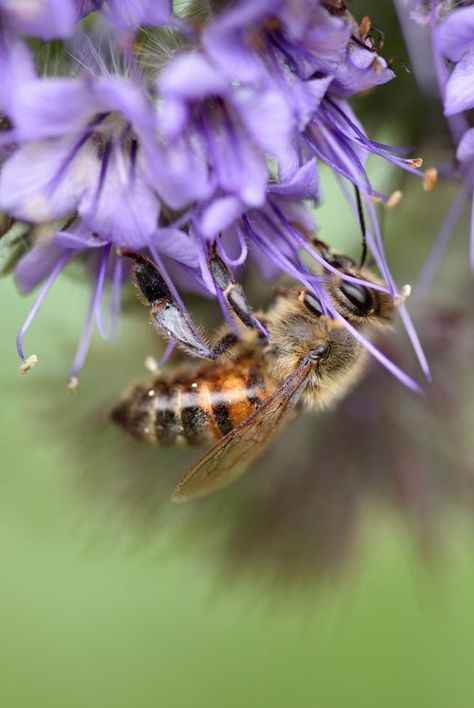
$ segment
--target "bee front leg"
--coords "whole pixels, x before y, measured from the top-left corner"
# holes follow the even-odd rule
[[[226,304],[233,316],[247,328],[252,329],[259,329],[259,324],[254,315],[251,307],[247,300],[241,285],[235,281],[232,273],[229,268],[218,254],[215,242],[212,247],[211,256],[209,262],[209,269],[214,283],[216,287],[222,294]]]

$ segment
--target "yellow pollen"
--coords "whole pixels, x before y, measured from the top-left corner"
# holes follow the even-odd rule
[[[431,168],[426,170],[425,175],[423,181],[423,188],[425,192],[430,192],[434,191],[437,185],[437,179],[438,173],[436,168]]]
[[[421,158],[412,158],[414,159],[409,159],[405,160],[405,162],[415,169],[421,168],[423,164],[423,159]]]
[[[397,207],[400,203],[403,197],[403,193],[399,190],[396,190],[391,194],[386,202],[386,207],[390,209]]]
[[[31,355],[20,365],[19,370],[21,375],[24,375],[34,368],[38,362],[38,358],[37,355],[33,354],[34,355]]]
[[[381,202],[382,201],[380,197],[375,195],[369,195],[369,198],[372,203],[376,204]]]
[[[410,284],[405,284],[400,290],[398,294],[394,299],[394,303],[395,307],[399,308],[407,299],[411,294],[412,289]]]
[[[378,57],[372,62],[372,67],[375,73],[378,75],[382,74],[384,69],[384,64],[380,61]]]
[[[72,376],[74,377],[71,377],[67,385],[67,389],[69,393],[74,395],[78,393],[79,391],[79,382],[77,378],[78,377]]]
[[[363,42],[365,40],[371,29],[371,18],[368,16],[364,16],[359,24],[359,28],[360,38]]]
[[[151,356],[147,356],[144,362],[145,369],[149,371],[151,373],[155,373],[158,371],[159,367],[157,360],[153,357]]]

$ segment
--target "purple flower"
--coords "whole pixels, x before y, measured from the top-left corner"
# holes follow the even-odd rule
[[[349,96],[372,89],[393,79],[395,74],[389,69],[385,60],[377,54],[369,38],[358,42],[352,41],[348,44],[344,61],[340,62],[336,70],[333,83],[332,81],[329,92],[342,96]]]
[[[159,76],[158,90],[161,97],[160,126],[171,154],[176,150],[187,155],[184,166],[191,161],[193,156],[201,161],[198,180],[207,172],[207,186],[200,197],[210,196],[217,192],[223,199],[233,195],[244,206],[260,206],[264,200],[268,177],[267,156],[272,156],[278,161],[284,160],[288,151],[294,123],[291,111],[284,96],[270,80],[261,76],[258,84],[234,86],[206,56],[199,52],[187,52],[178,55]]]
[[[445,174],[461,179],[461,186],[450,207],[436,237],[432,250],[427,259],[420,275],[417,291],[419,297],[426,291],[441,260],[449,240],[469,198],[474,196],[474,164],[473,133],[467,117],[463,112],[474,107],[474,7],[459,7],[447,14],[452,8],[445,3],[433,3],[428,14],[432,38],[433,60],[440,92],[444,108],[456,152],[457,164],[455,169],[450,165],[442,170]],[[471,257],[471,266],[474,270],[474,211],[471,211]]]
[[[285,61],[301,80],[307,79],[317,72],[333,74],[344,57],[351,30],[351,24],[347,16],[339,17],[332,16],[319,0],[265,0],[257,3],[252,0],[238,0],[220,14],[203,34],[203,44],[208,54],[228,76],[244,81],[252,80],[262,62]]]
[[[72,33],[75,23],[78,18],[78,13],[73,0],[31,0],[27,2],[22,2],[18,0],[0,0],[0,30],[2,34],[7,31],[29,36],[36,36],[45,41],[55,38],[63,38],[68,36]]]
[[[174,16],[172,6],[172,0],[74,0],[81,17],[97,9],[119,34],[133,33],[142,26],[155,27],[166,25],[176,27],[181,26]]]
[[[140,249],[156,228],[159,211],[159,203],[149,177],[147,163],[154,136],[154,114],[148,99],[136,84],[118,76],[96,78],[72,79],[50,78],[26,82],[18,88],[13,109],[10,113],[14,126],[14,136],[21,146],[6,162],[0,176],[0,208],[20,219],[35,222],[49,222],[76,209],[93,231],[106,234],[114,244]]]
[[[14,106],[19,88],[22,84],[29,81],[34,78],[35,74],[33,59],[28,49],[20,40],[15,37],[3,38],[3,40],[0,35],[0,114],[6,116],[14,110]],[[10,120],[6,121],[9,125]]]
[[[467,7],[456,10],[440,25],[438,32],[438,50],[455,65],[446,83],[444,100],[445,106],[445,114],[449,116],[474,107],[474,7]]]
[[[23,370],[28,370],[32,358],[25,356],[23,346],[24,337],[40,308],[47,294],[59,275],[71,260],[83,259],[90,274],[92,291],[83,331],[69,377],[69,387],[74,390],[77,386],[77,377],[86,359],[95,322],[101,334],[105,338],[112,332],[117,330],[120,310],[121,290],[128,277],[128,266],[115,250],[112,243],[90,231],[85,222],[77,221],[72,224],[69,231],[60,231],[55,233],[48,239],[38,242],[19,262],[15,271],[16,280],[21,293],[28,293],[42,285],[37,298],[17,338],[17,347],[19,355],[23,362]],[[189,235],[172,225],[161,229],[157,228],[148,243],[148,251],[150,256],[160,263],[163,274],[169,280],[162,256],[169,258],[192,272],[198,262],[197,247]],[[110,284],[109,327],[105,323],[102,308],[102,303],[107,280]],[[170,280],[170,287],[175,288]],[[33,362],[38,358],[33,355]]]

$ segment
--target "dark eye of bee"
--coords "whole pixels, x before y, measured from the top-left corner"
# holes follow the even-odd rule
[[[346,298],[358,311],[362,315],[367,315],[373,308],[373,298],[371,292],[365,287],[346,282],[340,286],[340,290]]]
[[[335,268],[343,270],[344,269],[352,269],[355,265],[352,259],[346,256],[340,254],[336,254],[328,253],[325,257],[326,261]]]
[[[310,312],[314,315],[318,317],[322,316],[323,312],[321,304],[317,298],[313,295],[309,293],[305,293],[303,299],[303,303]]]

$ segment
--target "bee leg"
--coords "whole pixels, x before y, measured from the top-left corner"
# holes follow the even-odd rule
[[[154,263],[146,257],[124,249],[119,249],[119,255],[129,257],[134,261],[133,274],[136,284],[146,303],[150,308],[153,323],[158,331],[165,339],[175,341],[186,351],[192,355],[200,358],[215,359],[219,354],[209,347],[177,303],[167,284]]]
[[[258,328],[258,322],[255,317],[251,307],[246,298],[243,290],[240,284],[236,282],[230,270],[218,254],[215,242],[212,248],[211,256],[209,262],[209,269],[215,285],[221,292],[230,311],[234,316],[238,320],[246,327],[252,329]]]
[[[241,341],[240,337],[234,332],[227,332],[217,341],[213,348],[215,358],[217,358],[228,352]]]

